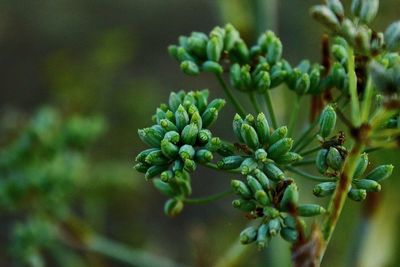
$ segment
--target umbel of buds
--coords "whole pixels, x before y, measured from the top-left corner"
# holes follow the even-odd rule
[[[189,173],[193,172],[196,168],[197,163],[203,163],[210,162],[213,158],[213,153],[224,148],[220,139],[212,136],[211,132],[207,129],[216,121],[219,112],[225,104],[225,100],[221,99],[215,99],[208,103],[208,99],[209,93],[207,89],[200,91],[193,91],[186,93],[182,91],[176,93],[172,92],[170,95],[168,104],[161,104],[153,117],[154,126],[138,130],[139,138],[150,147],[137,155],[135,168],[140,172],[145,173],[146,180],[156,177],[160,177],[154,181],[155,187],[172,199],[168,201],[165,206],[165,210],[168,215],[175,215],[181,211],[183,207],[182,199],[190,195],[192,191]]]

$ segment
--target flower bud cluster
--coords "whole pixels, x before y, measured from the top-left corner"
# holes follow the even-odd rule
[[[205,163],[210,162],[213,158],[213,153],[216,152],[223,154],[228,152],[230,148],[217,137],[213,137],[211,133],[208,129],[217,119],[219,112],[225,104],[225,100],[221,99],[215,99],[208,103],[208,99],[209,93],[207,89],[200,91],[193,91],[186,93],[182,91],[176,93],[172,92],[170,95],[168,104],[161,104],[153,118],[155,125],[148,128],[138,130],[139,138],[151,147],[137,154],[135,169],[145,174],[146,179],[150,179],[157,176],[161,179],[154,179],[154,186],[163,193],[171,198],[165,205],[165,212],[169,215],[173,216],[180,212],[183,207],[182,199],[190,195],[192,191],[189,173],[193,172],[196,168],[197,163]]]

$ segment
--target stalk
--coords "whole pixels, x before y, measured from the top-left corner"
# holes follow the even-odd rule
[[[226,191],[212,195],[205,197],[197,198],[183,199],[184,203],[192,205],[201,205],[210,203],[224,198],[227,196],[232,195],[232,190],[228,190]]]
[[[272,125],[274,129],[278,128],[278,126],[276,116],[274,110],[274,109],[271,98],[269,90],[267,90],[265,94],[265,100],[267,108],[271,121]]]
[[[234,106],[239,115],[243,117],[247,114],[246,113],[243,107],[240,103],[236,98],[229,87],[228,87],[220,74],[216,74],[216,76],[220,84],[229,100]]]
[[[297,94],[296,95],[296,99],[295,99],[293,108],[291,109],[291,113],[288,125],[288,136],[292,136],[294,128],[295,128],[296,124],[300,109],[301,96]]]

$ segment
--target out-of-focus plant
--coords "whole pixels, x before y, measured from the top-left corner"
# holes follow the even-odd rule
[[[170,55],[178,61],[184,74],[195,76],[204,72],[214,74],[226,95],[229,102],[237,111],[232,124],[237,141],[231,142],[213,136],[208,126],[217,121],[218,114],[225,103],[222,99],[208,100],[208,91],[172,92],[167,104],[161,104],[153,117],[153,126],[139,130],[139,138],[151,148],[141,152],[136,158],[136,169],[152,180],[156,188],[170,198],[165,204],[165,214],[174,216],[181,212],[185,204],[195,204],[208,203],[230,194],[238,196],[231,204],[245,213],[252,223],[240,233],[240,241],[244,244],[256,243],[259,249],[265,248],[273,237],[279,235],[292,244],[292,259],[295,266],[319,266],[326,250],[346,200],[363,201],[369,192],[380,192],[382,180],[391,176],[393,168],[391,164],[381,165],[367,171],[370,153],[377,150],[399,148],[400,128],[400,101],[398,97],[400,90],[400,22],[393,23],[383,32],[376,31],[369,26],[378,12],[379,0],[352,0],[351,15],[346,14],[340,0],[328,0],[322,5],[313,6],[310,14],[328,29],[329,34],[323,37],[323,56],[321,65],[304,60],[294,66],[282,57],[283,53],[282,44],[277,36],[271,31],[261,34],[256,44],[250,47],[242,40],[238,31],[231,25],[214,28],[209,34],[194,32],[189,36],[180,36],[178,45],[172,45],[168,48]],[[225,192],[198,199],[189,198],[192,192],[190,179],[198,164],[216,170],[234,173],[237,179],[231,181],[231,188]],[[274,102],[270,95],[271,89],[286,87],[293,92],[293,105],[285,107],[292,113],[286,125],[278,123],[274,111]],[[317,182],[313,191],[314,196],[331,198],[326,208],[314,203],[300,204],[297,183],[301,183],[301,178],[306,178]],[[298,114],[306,109],[310,108],[310,122],[306,130],[298,129]],[[247,96],[258,115],[252,116],[243,106],[242,97]],[[310,231],[303,218],[321,215],[323,219],[315,221]],[[319,174],[312,174],[301,168],[307,165],[313,165]],[[303,105],[307,98],[312,100],[310,107]],[[241,98],[237,98],[232,88],[242,93]]]

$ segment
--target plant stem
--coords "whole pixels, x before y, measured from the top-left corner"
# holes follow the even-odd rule
[[[232,190],[228,190],[226,191],[212,195],[205,197],[198,198],[184,199],[184,203],[192,205],[198,205],[207,204],[214,201],[219,200],[223,198],[232,194],[233,193]]]
[[[299,141],[295,142],[295,143],[292,149],[295,151],[308,137],[311,134],[315,127],[318,121],[318,119],[316,119],[313,123],[309,124],[308,129],[304,132],[303,133],[299,138],[296,139]],[[314,134],[313,139],[315,136]]]
[[[305,159],[307,160],[302,160],[294,163],[290,165],[293,166],[301,166],[315,164],[315,159]]]
[[[321,149],[321,146],[317,146],[319,147],[316,147],[312,149],[306,151],[300,154],[303,158],[305,156],[313,153],[316,152]]]
[[[261,113],[262,111],[258,102],[256,98],[256,93],[254,91],[250,91],[252,92],[249,92],[249,97],[252,104],[257,113]]]
[[[93,234],[92,233],[88,239],[87,237],[86,244],[88,250],[94,251],[118,260],[124,262],[133,266],[150,267],[178,267],[179,265],[175,264],[168,259],[152,254],[142,250],[134,250],[130,248],[115,242],[103,237]]]
[[[370,111],[372,101],[373,93],[373,89],[372,82],[371,78],[368,78],[367,84],[365,89],[364,100],[362,104],[361,111],[361,121],[364,122],[368,122]]]
[[[229,100],[234,106],[239,115],[243,117],[247,114],[246,113],[243,107],[233,94],[231,90],[226,84],[221,75],[222,74],[216,74],[217,79],[219,82]]]
[[[293,133],[293,131],[296,125],[298,115],[299,115],[300,108],[301,96],[297,94],[292,108],[288,126],[288,136],[291,137]]]
[[[318,176],[313,175],[305,172],[294,167],[290,167],[290,166],[286,169],[305,178],[320,182],[330,182],[335,180],[331,178],[329,178]]]
[[[265,94],[265,100],[266,104],[269,114],[273,128],[276,129],[278,128],[278,126],[275,113],[274,110],[271,98],[269,90],[267,90]]]
[[[219,171],[223,171],[233,173],[240,173],[240,169],[230,169],[232,170],[220,169],[216,164],[212,163],[202,163],[202,165],[208,168]]]
[[[352,123],[355,127],[359,127],[361,125],[360,114],[360,107],[357,89],[357,77],[355,71],[355,60],[354,53],[353,49],[349,46],[347,50],[348,52],[348,69],[349,89],[351,105],[351,117]]]
[[[321,261],[331,237],[336,225],[346,200],[348,191],[350,187],[353,175],[355,171],[359,157],[363,151],[365,146],[360,140],[356,140],[356,142],[345,161],[345,163],[337,186],[329,203],[327,211],[326,216],[322,225],[322,229],[323,241],[320,248],[319,253],[319,257],[320,261]]]

